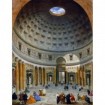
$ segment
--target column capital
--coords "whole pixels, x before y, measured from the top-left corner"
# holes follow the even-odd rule
[[[24,60],[23,62],[22,60],[22,64],[25,64]]]
[[[15,61],[19,61],[18,57],[15,57]]]
[[[12,67],[12,71],[15,71],[15,67]]]
[[[15,68],[16,67],[16,63],[12,63],[12,69],[14,67]]]
[[[23,61],[19,60],[18,59],[19,63],[23,63],[21,62]]]

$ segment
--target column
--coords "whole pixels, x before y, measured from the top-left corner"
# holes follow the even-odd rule
[[[26,69],[26,65],[27,64],[23,63],[24,67],[23,65],[24,69],[24,90],[27,86],[27,82]]]
[[[45,70],[45,84],[47,84],[47,78],[46,67]]]
[[[86,80],[84,67],[83,65],[83,86],[87,85],[86,84]]]
[[[24,91],[25,87],[25,65],[23,61],[22,63],[22,88]]]
[[[35,85],[37,85],[37,67],[35,67],[35,78],[34,76],[35,81]]]
[[[43,72],[43,68],[41,68],[42,78],[41,76],[42,80],[41,78],[42,82],[42,86],[44,83]]]
[[[19,63],[17,58],[16,61],[16,70],[15,68],[16,72],[16,92],[20,91],[19,90]]]
[[[81,74],[82,86],[84,86],[84,80],[83,69],[83,65],[81,68]]]
[[[39,67],[39,85],[41,85],[41,69]]]
[[[45,86],[45,68],[43,68],[43,83]]]
[[[68,85],[68,72],[66,70],[66,82]]]
[[[40,71],[38,66],[37,70],[38,74],[38,85],[40,85],[40,79],[39,74],[40,72],[38,71]]]
[[[22,77],[23,79],[22,74],[22,61],[19,61],[19,90],[22,90]]]
[[[78,77],[78,85],[80,85],[80,71],[79,67],[77,67]]]
[[[32,70],[33,76],[33,86],[35,86],[35,67],[33,67],[33,72]]]
[[[38,77],[39,77],[38,79],[39,81],[38,80],[40,86],[41,80],[40,76],[41,76],[40,70],[40,66],[38,72],[39,70],[38,74],[39,72]]]
[[[53,79],[55,85],[56,83],[56,68],[54,68],[54,72]]]
[[[15,79],[16,75],[16,72],[15,67],[12,67],[12,86],[15,86],[16,84],[16,77]]]
[[[35,84],[37,87],[38,83],[38,69],[39,68],[35,67],[35,80],[36,84]]]
[[[59,65],[57,65],[56,70],[56,84],[59,84],[59,72],[58,71]]]
[[[78,73],[76,71],[75,76],[75,81],[77,85],[78,83]]]
[[[91,88],[89,89],[93,90],[93,61],[91,64]]]
[[[74,73],[74,82],[76,85],[76,73]]]
[[[80,84],[82,87],[82,70],[80,66]]]

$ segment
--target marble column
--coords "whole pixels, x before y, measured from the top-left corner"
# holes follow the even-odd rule
[[[78,73],[76,71],[75,76],[75,83],[78,84]]]
[[[40,79],[39,75],[40,71],[39,73],[39,67],[37,68],[38,74],[38,86],[40,83]]]
[[[56,84],[56,80],[57,82],[56,77],[56,68],[54,68],[54,75],[53,76],[54,84]]]
[[[66,82],[68,85],[68,72],[66,70],[65,74],[66,72]]]
[[[16,72],[15,67],[12,67],[12,86],[15,86],[16,84]]]
[[[16,92],[20,91],[19,90],[19,63],[17,58],[16,61],[16,70],[15,68],[16,72]]]
[[[33,84],[31,85],[35,86],[35,68],[34,66],[32,71],[33,75]]]
[[[23,61],[22,63],[22,88],[24,91],[25,87],[25,65]]]
[[[93,61],[91,64],[91,88],[89,89],[93,90]]]
[[[35,78],[34,76],[35,82],[36,87],[38,83],[37,80],[38,76],[37,78],[37,67],[35,67]]]
[[[56,72],[56,84],[59,84],[59,73],[58,69],[59,67],[57,65]]]
[[[43,86],[44,82],[43,73],[43,68],[41,68],[41,72],[42,76],[41,77],[42,79],[41,80],[43,81],[41,82]]]
[[[45,86],[45,68],[43,68],[43,83]]]
[[[86,80],[84,67],[83,65],[83,86],[87,85],[86,84]]]
[[[80,85],[80,69],[81,68],[77,67],[78,77],[78,85]]]
[[[35,74],[36,86],[39,85],[39,71],[38,67],[35,67]]]
[[[45,70],[45,84],[47,84],[47,78],[46,67]]]
[[[22,77],[23,79],[22,73],[23,75],[22,70],[22,61],[19,61],[19,85],[20,83],[19,87],[20,85],[19,90],[22,90]]]
[[[41,86],[42,82],[42,70],[43,69],[39,68],[39,83]]]
[[[81,81],[80,85],[83,86],[83,66],[81,66],[80,69],[80,83]]]
[[[80,66],[80,84],[82,87],[82,70]]]

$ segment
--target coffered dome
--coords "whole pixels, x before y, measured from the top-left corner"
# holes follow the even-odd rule
[[[62,3],[58,4],[55,5],[54,3],[50,2],[51,3],[43,2],[33,2],[31,1],[24,7],[18,15],[14,26],[14,31],[18,36],[20,38],[26,43],[29,44],[29,45],[42,50],[59,52],[70,51],[78,49],[88,45],[92,40],[92,32],[91,25],[87,16],[83,9],[77,4],[74,2],[69,2],[65,1],[65,3],[63,3],[64,1]],[[65,13],[58,16],[54,15],[49,12],[52,7],[59,7],[64,9],[65,11]],[[56,13],[56,10],[55,11]]]

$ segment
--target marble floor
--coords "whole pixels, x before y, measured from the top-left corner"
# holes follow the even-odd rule
[[[58,85],[56,88],[55,85],[51,84],[50,85],[48,89],[46,89],[46,96],[41,96],[41,101],[38,101],[34,104],[30,104],[33,105],[56,105],[56,95],[57,93],[61,93],[62,92],[66,95],[69,93],[73,93],[73,96],[74,94],[76,101],[79,103],[74,105],[90,105],[85,102],[83,100],[82,102],[77,100],[77,95],[79,92],[79,95],[87,95],[87,93],[86,89],[85,89],[81,91],[79,91],[79,87],[76,89],[72,89],[72,87],[73,86],[69,85],[69,89],[68,90],[64,90],[64,85]],[[30,93],[28,93],[28,96],[32,95],[34,91],[38,93],[39,93],[39,89],[44,89],[44,87],[42,86],[38,86],[34,87],[30,87],[29,89]]]

